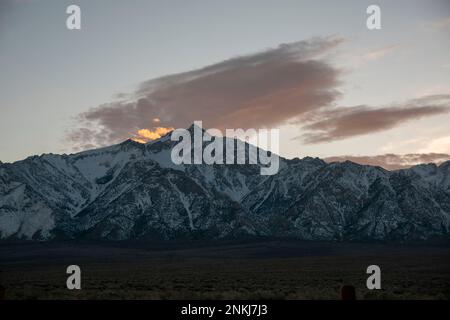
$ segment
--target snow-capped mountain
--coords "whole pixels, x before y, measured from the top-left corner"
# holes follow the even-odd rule
[[[120,144],[70,155],[44,154],[13,163],[0,163],[0,238],[49,239],[72,238],[109,239],[121,240],[126,239],[220,238],[224,237],[255,236],[291,237],[315,240],[402,240],[450,236],[450,161],[438,166],[433,164],[421,165],[398,171],[388,171],[381,168],[347,162],[328,164],[317,158],[309,158],[288,160],[280,158],[280,172],[271,176],[262,176],[258,165],[175,165],[169,156],[175,143],[169,135],[145,145],[129,140]]]

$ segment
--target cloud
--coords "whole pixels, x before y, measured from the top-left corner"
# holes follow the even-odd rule
[[[425,147],[419,150],[419,152],[432,152],[430,151],[437,152],[450,152],[450,136],[443,136],[445,137],[441,137],[430,140]]]
[[[350,161],[361,164],[366,165],[380,166],[388,170],[394,170],[408,168],[412,166],[424,163],[434,163],[438,165],[446,161],[450,160],[450,155],[443,153],[433,153],[423,154],[417,153],[419,154],[407,154],[403,155],[393,154],[389,154],[373,156],[338,156],[325,158],[324,160],[329,163],[334,162],[339,162]]]
[[[431,27],[435,30],[439,30],[443,29],[450,28],[450,16],[443,18],[439,20],[435,21],[432,24],[431,22]]]
[[[324,38],[315,38],[294,43],[280,45],[275,48],[249,55],[237,57],[198,69],[149,80],[142,82],[133,93],[116,96],[117,100],[90,109],[77,117],[77,126],[69,132],[66,138],[74,150],[108,145],[132,138],[147,141],[143,133],[147,133],[153,137],[157,128],[186,128],[196,120],[202,120],[205,128],[267,128],[282,125],[288,122],[299,123],[305,133],[297,138],[308,144],[329,142],[390,129],[405,122],[443,113],[449,111],[450,95],[433,95],[383,107],[364,106],[336,107],[336,101],[341,95],[338,89],[341,83],[341,70],[327,62],[326,55],[345,40],[335,36]],[[396,46],[390,46],[371,52],[372,60],[389,53]]]
[[[366,60],[377,60],[393,52],[398,46],[399,45],[392,45],[388,46],[376,49],[366,53],[363,57]]]
[[[306,131],[302,136],[296,137],[309,144],[328,142],[381,131],[390,129],[408,121],[416,120],[425,117],[446,113],[450,111],[450,95],[429,95],[421,98],[410,100],[400,104],[389,105],[384,107],[357,106],[347,107],[339,107],[331,109],[325,109],[318,112],[310,119],[304,119],[306,123],[302,129]]]
[[[132,139],[137,142],[144,143],[161,138],[161,137],[174,130],[174,128],[170,127],[171,128],[160,127],[156,127],[156,129],[155,130],[145,129],[141,129],[137,131],[137,133]]]
[[[223,128],[258,128],[275,126],[293,118],[299,118],[309,112],[330,106],[340,95],[338,90],[340,71],[325,61],[324,55],[341,43],[343,38],[334,37],[316,38],[289,44],[282,44],[276,48],[253,54],[234,58],[199,69],[142,82],[130,100],[119,100],[93,108],[77,117],[78,126],[68,134],[68,141],[80,150],[87,144],[100,146],[118,142],[128,138],[141,129],[155,130],[155,118],[159,127],[187,127],[195,120],[202,120],[205,127]]]

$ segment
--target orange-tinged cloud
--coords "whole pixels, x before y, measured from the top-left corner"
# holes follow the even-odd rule
[[[229,59],[197,69],[145,81],[141,83],[134,93],[123,98],[97,106],[79,115],[79,126],[69,133],[68,138],[72,145],[82,148],[87,143],[103,146],[120,142],[128,138],[138,128],[148,128],[163,127],[188,128],[195,120],[202,120],[205,128],[217,128],[222,130],[228,128],[270,128],[281,124],[290,119],[299,118],[310,112],[332,105],[341,94],[339,90],[341,70],[328,63],[326,56],[345,39],[338,37],[325,37],[279,45],[275,48]],[[86,129],[96,128],[92,134],[84,135]]]
[[[174,130],[174,128],[172,127],[157,127],[153,130],[147,128],[138,130],[136,135],[131,139],[133,140],[140,143],[146,143],[146,142],[158,139],[170,132]]]

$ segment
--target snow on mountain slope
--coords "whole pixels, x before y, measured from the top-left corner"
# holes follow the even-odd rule
[[[52,211],[42,198],[25,184],[12,181],[4,169],[0,167],[0,233],[3,238],[14,237],[30,239],[32,238],[39,239],[49,238],[51,236],[50,232],[55,227],[55,221]]]
[[[252,235],[334,240],[404,240],[448,236],[450,228],[450,161],[439,165],[421,165],[404,170],[388,171],[378,167],[360,165],[350,162],[328,164],[316,158],[286,160],[281,158],[279,173],[271,176],[261,176],[259,165],[206,165],[175,165],[169,157],[174,144],[169,135],[144,145],[130,140],[109,147],[68,155],[49,155],[35,156],[13,163],[0,163],[0,238],[50,239],[56,238],[125,239],[148,238],[168,239],[175,238],[216,238]]]

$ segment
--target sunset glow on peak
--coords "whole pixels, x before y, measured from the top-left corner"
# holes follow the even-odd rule
[[[160,138],[170,132],[174,130],[174,128],[172,127],[155,127],[154,130],[146,128],[138,130],[137,132],[132,139],[134,141],[141,143],[146,143]]]

